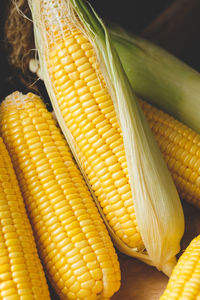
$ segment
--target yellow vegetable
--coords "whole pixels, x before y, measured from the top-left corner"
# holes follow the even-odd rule
[[[49,279],[61,299],[85,299],[109,298],[120,288],[120,273],[119,264],[116,253],[106,228],[82,176],[73,159],[66,142],[51,114],[38,96],[30,93],[26,95],[16,92],[7,97],[2,103],[0,111],[0,130],[13,162],[33,228],[39,252]]]
[[[48,288],[44,272],[38,255],[32,229],[27,214],[16,176],[9,155],[1,137],[0,139],[0,299],[5,300],[11,300],[28,299],[26,300],[41,299],[50,300]]]
[[[115,244],[119,250],[153,265],[169,275],[175,263],[175,255],[179,252],[181,239],[184,229],[184,219],[181,205],[176,188],[156,142],[128,81],[105,27],[92,8],[82,1],[76,0],[33,1],[29,0],[29,5],[31,9],[34,27],[35,41],[39,56],[41,69],[41,75],[44,81],[59,124],[99,208]]]
[[[171,173],[181,198],[193,204],[198,207],[200,207],[200,135],[177,120],[160,110],[141,100],[142,109],[156,138],[158,144],[165,160]]]
[[[179,259],[177,264],[173,271],[168,283],[166,289],[163,294],[160,298],[160,300],[196,300],[200,299],[200,235],[193,239],[187,248]]]

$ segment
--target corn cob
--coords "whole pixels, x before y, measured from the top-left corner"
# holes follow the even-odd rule
[[[45,268],[52,284],[55,288],[61,299],[94,299],[98,296],[109,298],[120,288],[120,274],[119,263],[109,235],[86,185],[74,161],[64,138],[52,117],[39,97],[30,93],[26,95],[16,92],[7,97],[1,105],[1,113],[0,130],[13,160],[13,164],[15,168],[30,217],[41,257]]]
[[[137,225],[129,181],[122,135],[113,105],[103,77],[96,60],[95,53],[91,43],[88,40],[68,19],[66,23],[70,22],[69,27],[63,24],[63,29],[65,38],[61,39],[57,32],[48,31],[49,15],[44,15],[49,41],[48,67],[63,118],[76,143],[76,149],[81,162],[88,177],[93,190],[97,198],[110,225],[118,237],[129,246],[135,248],[143,249],[144,245]]]
[[[0,299],[5,300],[14,300],[25,299],[29,300],[38,299],[50,299],[48,288],[45,276],[37,251],[31,227],[26,211],[17,180],[9,155],[1,137],[0,139]]]
[[[122,133],[118,122],[113,103],[107,88],[102,74],[97,63],[94,49],[92,45],[74,25],[70,24],[65,30],[66,40],[56,41],[58,49],[50,51],[49,55],[48,66],[61,112],[66,125],[75,140],[76,146],[76,150],[95,194],[111,227],[112,227],[116,235],[128,246],[134,248],[143,249],[144,245],[141,237],[136,219],[134,205],[129,180],[127,163],[126,159]]]
[[[62,115],[67,127],[75,140],[77,152],[86,173],[90,181],[92,188],[97,196],[107,220],[117,236],[130,247],[142,249],[144,247],[136,220],[134,206],[129,181],[127,165],[121,130],[115,113],[113,104],[105,85],[104,79],[98,68],[96,60],[92,46],[79,30],[75,29],[71,23],[72,31],[72,35],[66,27],[66,40],[56,42],[57,49],[49,52],[49,65],[50,73],[55,89]]]
[[[187,248],[179,259],[177,264],[173,271],[168,283],[166,289],[163,294],[160,298],[160,300],[196,300],[200,299],[200,235],[192,240]]]
[[[198,207],[200,207],[200,135],[180,122],[176,120],[171,116],[164,112],[143,101],[140,101],[144,113],[153,132],[173,178],[181,198],[189,202]]]
[[[35,40],[39,56],[42,75],[58,122],[99,208],[109,231],[118,249],[124,253],[138,258],[156,267],[169,275],[175,263],[175,255],[180,251],[180,241],[184,228],[184,218],[179,197],[176,189],[158,146],[126,77],[116,53],[110,42],[106,28],[90,6],[80,0],[73,0],[35,1],[29,0],[34,26]]]

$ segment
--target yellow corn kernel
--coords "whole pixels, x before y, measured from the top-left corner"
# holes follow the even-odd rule
[[[63,299],[95,299],[99,296],[110,298],[120,287],[120,272],[118,259],[110,238],[85,182],[78,168],[73,159],[67,144],[52,116],[40,98],[30,93],[24,96],[17,91],[6,98],[1,105],[0,116],[1,114],[0,130],[11,155],[32,224],[39,251],[47,273],[59,296]],[[15,133],[16,127],[20,133],[20,144]],[[100,249],[105,251],[103,259],[104,265],[102,265],[102,255],[98,253]],[[96,286],[102,288],[90,288]]]
[[[104,208],[104,215],[113,231],[128,247],[143,250],[144,246],[136,221],[135,215],[129,213],[129,209],[134,210],[134,195],[132,195],[127,169],[127,165],[122,135],[121,130],[111,98],[97,62],[94,49],[92,45],[79,29],[76,28],[67,17],[62,18],[60,25],[62,33],[58,34],[57,25],[54,32],[53,26],[49,27],[48,10],[44,5],[44,14],[43,19],[46,26],[48,45],[48,53],[46,53],[47,65],[50,77],[62,116],[68,129],[71,133],[81,166],[84,172],[87,176],[92,189],[102,208]],[[128,195],[130,201],[125,205],[124,194]],[[120,207],[112,204],[119,198]],[[114,196],[109,196],[113,193]]]
[[[26,211],[25,207],[11,160],[1,137],[0,138],[0,299],[23,299],[20,297],[25,297],[29,300],[34,299],[50,299],[48,288],[44,272],[38,255],[32,230]]]
[[[200,207],[200,135],[198,134],[188,127],[162,111],[143,101],[140,101],[144,113],[154,134],[161,151],[171,173],[181,198],[193,204],[198,207]]]
[[[160,300],[194,300],[200,298],[200,235],[192,240],[187,248],[179,259],[177,264],[174,269],[167,285],[166,289],[163,294],[160,298]]]

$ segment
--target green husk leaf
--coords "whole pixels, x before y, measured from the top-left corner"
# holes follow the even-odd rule
[[[200,122],[199,118],[200,104],[200,73],[195,70],[176,57],[160,47],[146,39],[136,36],[129,32],[114,24],[109,24],[109,32],[113,43],[116,49],[128,78],[134,90],[137,94],[148,102],[165,111],[173,116],[177,119],[190,127],[197,132],[200,133]]]
[[[52,8],[49,1],[49,8],[53,9],[52,15],[58,15],[55,9],[60,10],[62,14],[66,13],[77,27],[81,29],[94,46],[102,72],[114,104],[123,135],[131,187],[138,226],[146,249],[143,253],[134,248],[131,248],[124,244],[115,234],[105,219],[103,212],[90,186],[89,182],[76,152],[73,138],[66,126],[56,99],[48,72],[47,65],[45,59],[45,52],[47,48],[45,29],[42,22],[43,18],[40,10],[41,0],[28,0],[32,13],[34,25],[35,41],[38,51],[41,68],[43,78],[53,106],[59,124],[68,142],[78,164],[92,193],[101,214],[104,219],[113,240],[116,246],[121,251],[131,256],[136,257],[156,267],[169,275],[175,263],[175,255],[180,251],[180,242],[184,229],[184,218],[181,203],[173,181],[164,161],[162,155],[139,105],[135,95],[126,75],[116,51],[111,41],[107,30],[102,21],[89,4],[80,0],[56,0],[53,2],[58,4]]]

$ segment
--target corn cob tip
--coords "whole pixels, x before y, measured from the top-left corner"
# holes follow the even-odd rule
[[[8,110],[8,108],[10,112],[12,112],[12,108],[17,109],[24,109],[27,102],[30,102],[34,100],[35,96],[35,95],[29,92],[26,96],[22,93],[19,91],[14,91],[14,92],[8,95],[1,103],[0,110],[1,108],[1,113]]]

